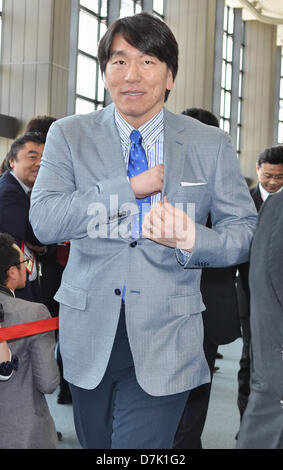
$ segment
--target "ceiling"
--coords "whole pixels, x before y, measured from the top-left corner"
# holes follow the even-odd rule
[[[244,8],[244,15],[248,17],[244,19],[257,19],[264,22],[278,24],[283,24],[283,0],[260,0],[256,1],[248,0],[226,0],[226,3],[231,6],[237,8]]]
[[[283,0],[260,0],[256,1],[248,0],[225,0],[227,5],[236,8],[243,8],[242,19],[246,21],[256,20],[264,23],[276,25],[277,27],[277,45],[283,47]]]

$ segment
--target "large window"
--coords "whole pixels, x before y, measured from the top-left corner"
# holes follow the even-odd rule
[[[241,151],[241,141],[242,119],[242,113],[243,95],[243,91],[244,69],[244,57],[245,47],[244,40],[241,45],[240,52],[239,74],[238,100],[237,122],[236,143],[236,149],[238,157],[240,157]]]
[[[283,144],[283,48],[281,48],[281,60],[280,69],[281,67],[280,76],[279,95],[279,107],[278,126],[278,143]]]
[[[222,62],[221,94],[220,111],[220,127],[227,132],[230,133],[231,121],[231,112],[232,90],[232,81],[233,59],[233,53],[234,25],[234,9],[225,5],[224,10],[223,37]]]
[[[219,119],[220,127],[230,134],[239,158],[241,151],[241,126],[243,95],[244,69],[245,33],[245,24],[242,19],[242,10],[238,8],[233,8],[227,5],[221,0],[217,0],[217,11],[216,28],[215,51],[214,84],[213,101],[213,112]]]
[[[107,0],[80,0],[79,22],[78,41],[77,74],[76,87],[76,113],[79,114],[90,112],[103,107],[105,92],[104,87],[99,68],[97,54],[99,40],[105,33],[107,26]]]

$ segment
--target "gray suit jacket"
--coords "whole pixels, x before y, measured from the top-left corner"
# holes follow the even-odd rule
[[[259,214],[259,221],[254,240],[252,245],[249,278],[251,302],[251,391],[246,409],[244,413],[237,442],[237,449],[283,449],[283,363],[282,359],[283,349],[283,245],[282,241],[283,227],[283,192],[268,197]]]
[[[54,331],[9,341],[11,353],[17,355],[19,360],[19,369],[13,373],[10,379],[4,382],[0,382],[0,449],[49,449],[56,448],[58,441],[53,419],[50,414],[44,394],[52,393],[57,387],[59,380],[58,369],[54,353],[55,344]],[[0,302],[3,306],[5,314],[3,327],[18,324],[49,318],[50,314],[44,305],[31,302],[11,297],[4,293],[0,292]]]
[[[69,262],[64,272],[61,286],[55,297],[60,304],[60,347],[63,359],[65,378],[74,384],[87,389],[95,388],[103,377],[113,345],[120,310],[122,289],[126,284],[126,324],[138,382],[145,391],[153,395],[173,394],[193,388],[210,380],[208,367],[202,350],[203,330],[201,311],[205,309],[200,292],[201,267],[233,265],[248,259],[250,245],[256,221],[256,212],[243,178],[228,135],[216,128],[210,127],[186,116],[172,114],[166,110],[164,116],[165,133],[164,150],[165,177],[162,194],[173,204],[189,203],[188,211],[196,220],[196,244],[192,255],[186,258],[180,251],[160,245],[148,239],[140,238],[137,244],[125,233],[130,217],[127,210],[138,213],[135,197],[128,180],[118,132],[114,120],[114,105],[88,115],[67,117],[56,122],[50,129],[40,170],[32,194],[30,218],[34,231],[41,242],[48,244],[71,239]],[[213,229],[205,227],[209,211],[212,219]],[[101,237],[95,237],[95,231],[99,231]]]

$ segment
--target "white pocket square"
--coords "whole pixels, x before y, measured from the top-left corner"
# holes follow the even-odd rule
[[[208,184],[204,182],[187,182],[183,181],[179,184],[184,187],[187,186],[198,186]]]

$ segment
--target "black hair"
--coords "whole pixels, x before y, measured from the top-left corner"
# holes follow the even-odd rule
[[[28,122],[25,128],[25,133],[28,132],[39,132],[45,135],[46,138],[49,129],[52,123],[56,121],[56,118],[49,116],[43,115],[45,116],[39,116],[35,117]]]
[[[13,246],[16,242],[12,236],[6,233],[0,233],[0,284],[4,286],[6,285],[8,271],[11,266],[19,266],[20,259],[20,255],[18,251]]]
[[[46,138],[46,137],[43,133],[39,132],[27,132],[17,137],[12,144],[10,149],[7,154],[3,163],[2,162],[3,169],[11,170],[10,161],[12,159],[17,160],[17,157],[18,153],[23,147],[27,142],[33,142],[39,144],[45,144]]]
[[[212,113],[204,109],[200,108],[196,108],[192,107],[194,108],[188,108],[181,113],[181,114],[192,117],[208,125],[219,127],[219,122],[216,116]]]
[[[165,22],[158,18],[147,13],[143,12],[135,15],[117,19],[108,29],[100,41],[98,51],[98,55],[102,76],[105,72],[106,66],[110,58],[112,44],[115,35],[120,33],[129,44],[145,54],[152,55],[161,61],[166,63],[172,74],[174,81],[177,74],[178,68],[178,44],[172,32]],[[171,90],[166,90],[165,97],[166,102]]]
[[[263,163],[276,164],[274,165],[282,164],[283,166],[283,148],[282,144],[277,146],[271,147],[266,149],[262,152],[259,154],[257,162],[259,168]]]

